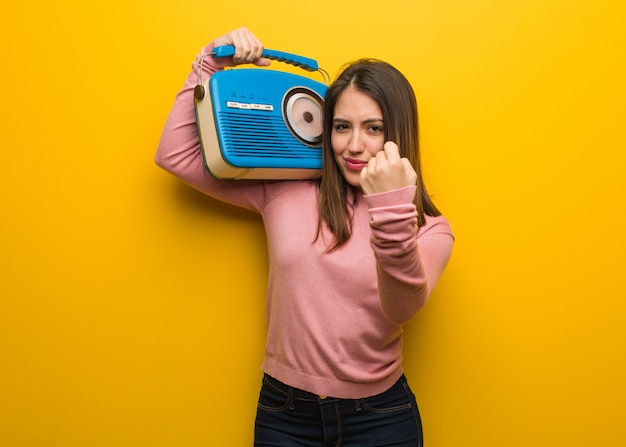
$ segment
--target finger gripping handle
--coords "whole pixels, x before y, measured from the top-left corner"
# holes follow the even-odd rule
[[[274,60],[296,66],[307,71],[314,71],[318,70],[318,64],[315,60],[294,54],[270,49],[264,49],[262,56],[272,60]],[[214,48],[212,54],[214,58],[225,57],[232,57],[235,52],[235,46],[219,46]]]

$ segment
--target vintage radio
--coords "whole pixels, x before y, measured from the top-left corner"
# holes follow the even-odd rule
[[[317,175],[322,165],[322,107],[327,85],[309,78],[288,72],[259,68],[241,68],[227,69],[213,74],[206,82],[202,81],[202,70],[198,68],[198,84],[194,93],[197,124],[206,168],[215,177],[227,179],[307,179]],[[318,71],[327,79],[327,75],[314,60],[293,54],[267,49],[263,53],[264,57],[293,65],[309,72]],[[228,57],[234,54],[234,46],[222,46],[214,49],[210,57]]]

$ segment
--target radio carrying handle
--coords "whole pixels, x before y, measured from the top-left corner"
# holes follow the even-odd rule
[[[307,71],[317,71],[319,68],[316,60],[290,53],[268,49],[264,49],[262,56],[272,60],[276,60],[285,63],[301,68]],[[213,58],[228,57],[232,57],[235,52],[235,47],[228,45],[226,46],[219,46],[214,48],[211,54]]]

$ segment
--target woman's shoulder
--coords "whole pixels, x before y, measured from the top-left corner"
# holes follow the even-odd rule
[[[448,219],[444,215],[433,216],[425,215],[425,225],[419,228],[418,236],[437,234],[442,234],[440,233],[448,234],[454,238],[454,237],[451,225]]]
[[[266,204],[277,199],[282,199],[299,200],[310,195],[316,195],[318,190],[317,183],[313,180],[275,180],[271,181],[263,181],[264,185],[266,200]]]

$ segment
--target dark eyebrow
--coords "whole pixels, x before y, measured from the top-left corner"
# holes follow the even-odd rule
[[[381,118],[370,118],[363,121],[362,120],[362,124],[375,124],[384,123],[384,120]],[[350,121],[346,119],[338,118],[334,118],[332,123],[349,123]]]

